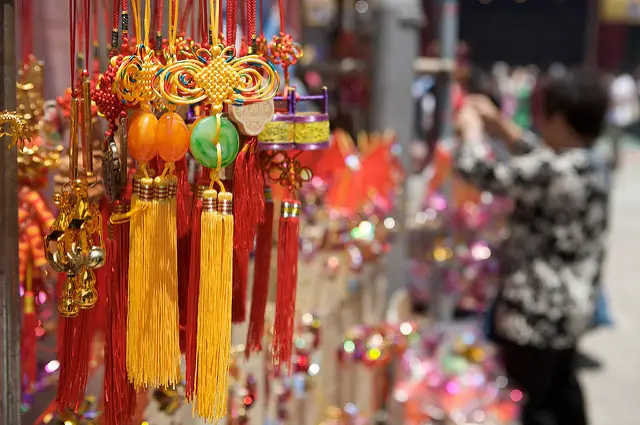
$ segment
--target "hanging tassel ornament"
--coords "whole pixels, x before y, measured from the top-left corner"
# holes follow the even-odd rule
[[[128,299],[127,288],[127,279],[129,264],[129,237],[130,223],[126,222],[115,225],[110,224],[113,233],[111,243],[110,265],[109,270],[111,274],[107,284],[109,288],[107,298],[107,322],[105,342],[105,371],[104,414],[107,419],[107,423],[118,425],[126,425],[131,424],[131,418],[135,411],[136,403],[136,390],[127,378],[126,359],[126,345],[127,303]],[[117,214],[126,214],[129,208],[128,204],[123,201],[117,201],[114,208]]]
[[[200,255],[201,233],[201,215],[203,204],[203,195],[208,186],[198,185],[195,202],[194,202],[191,220],[192,228],[190,243],[189,280],[188,287],[186,333],[186,390],[186,397],[189,402],[193,401],[195,390],[197,339],[198,313],[198,305],[200,285]]]
[[[219,180],[222,190],[219,194],[211,188],[204,192],[201,221],[200,280],[200,288],[198,309],[196,398],[195,412],[206,421],[212,421],[224,418],[227,413],[228,386],[231,346],[231,319],[233,258],[233,231],[232,194],[225,192]]]
[[[276,299],[276,309],[273,342],[273,354],[274,364],[278,366],[287,365],[290,372],[294,328],[295,308],[297,281],[299,238],[299,219],[301,207],[300,201],[289,199],[282,200],[279,225],[278,256],[277,260],[278,270],[278,281]]]
[[[274,206],[270,187],[264,186],[265,210],[265,219],[258,227],[256,242],[256,247],[254,265],[254,276],[251,301],[251,309],[247,336],[246,351],[247,358],[252,353],[262,350],[262,342],[265,329],[265,313],[268,296],[270,276],[273,232]]]

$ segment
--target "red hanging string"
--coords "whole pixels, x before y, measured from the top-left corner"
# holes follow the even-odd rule
[[[129,28],[128,2],[128,0],[121,0],[121,23],[122,27],[121,31],[122,35],[122,46],[124,52],[128,47],[130,39]]]
[[[246,6],[247,28],[246,30],[247,34],[247,38],[250,43],[256,35],[256,13],[257,15],[256,6],[256,0],[246,0]]]
[[[192,216],[192,227],[190,253],[188,297],[188,304],[186,323],[186,387],[185,391],[187,400],[191,402],[195,393],[195,381],[197,341],[197,324],[200,272],[201,215],[202,207],[202,200],[199,199],[194,202]]]
[[[218,19],[219,25],[218,32],[219,36],[218,39],[220,40],[222,37],[224,33],[223,31],[224,27],[224,18],[223,7],[220,5],[218,13],[219,14]]]
[[[76,74],[75,75],[76,53],[76,41],[77,19],[77,7],[76,0],[69,0],[70,31],[70,56],[69,54],[70,62],[70,87],[74,88],[75,84]]]
[[[155,25],[156,31],[155,46],[155,50],[160,50],[162,47],[163,22],[164,2],[161,0],[156,0],[154,13],[155,15]],[[175,11],[175,0],[172,0],[170,7]]]
[[[201,42],[206,45],[209,39],[208,30],[207,7],[206,0],[201,0],[200,3],[199,13],[200,23]]]
[[[180,35],[185,36],[186,32],[186,29],[187,25],[190,15],[192,15],[193,7],[193,0],[187,0],[183,10],[179,25],[179,31]]]
[[[91,20],[91,4],[90,0],[84,0],[83,4],[84,18],[84,48],[85,68],[89,67],[88,66],[90,56],[90,38],[91,30],[90,32]]]
[[[280,25],[280,31],[281,33],[285,33],[286,28],[285,27],[285,15],[284,0],[278,0],[279,5]]]
[[[227,0],[226,22],[227,28],[226,27],[227,32],[226,37],[227,41],[227,45],[231,46],[235,46],[236,42],[237,26],[238,0]]]
[[[264,33],[264,15],[263,0],[259,0],[260,16],[260,34],[263,35]]]

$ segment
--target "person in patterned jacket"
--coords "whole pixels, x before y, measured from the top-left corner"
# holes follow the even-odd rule
[[[501,282],[490,318],[491,337],[498,343],[508,375],[527,395],[522,414],[523,425],[587,425],[583,395],[576,374],[577,344],[592,321],[604,253],[609,185],[607,166],[592,148],[603,129],[608,105],[608,90],[601,76],[586,70],[576,70],[559,77],[551,77],[541,84],[541,115],[536,123],[542,140],[506,119],[486,97],[468,97],[458,119],[461,141],[456,153],[456,170],[467,180],[477,187],[514,200],[514,209],[510,222],[510,234],[501,259]],[[493,159],[483,141],[486,134],[504,142],[511,151],[505,159]]]

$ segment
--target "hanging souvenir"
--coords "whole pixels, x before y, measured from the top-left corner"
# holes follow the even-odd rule
[[[323,149],[329,146],[330,129],[328,113],[328,93],[327,88],[323,87],[321,95],[298,96],[294,88],[290,89],[286,97],[275,98],[286,104],[287,111],[274,114],[272,121],[267,124],[259,135],[260,149],[265,150],[286,150],[290,149],[307,150]],[[301,101],[320,101],[322,105],[321,113],[307,112],[296,112],[297,104]]]
[[[91,340],[89,311],[96,305],[98,299],[95,270],[103,266],[106,258],[102,235],[102,217],[98,205],[89,200],[89,179],[93,178],[93,154],[90,144],[91,114],[91,103],[89,74],[87,70],[82,71],[79,84],[75,72],[75,38],[77,14],[80,10],[77,0],[69,0],[71,44],[71,85],[73,89],[70,111],[69,162],[70,189],[54,195],[54,201],[59,209],[58,217],[51,226],[51,231],[45,238],[45,252],[50,265],[56,271],[65,273],[66,277],[58,304],[58,309],[64,320],[62,351],[59,355],[60,367],[60,376],[56,401],[60,408],[77,409],[83,400],[88,376],[88,362]],[[85,58],[89,57],[89,39],[90,2],[86,0],[83,3],[85,34],[84,44]],[[82,143],[83,171],[79,173],[78,160],[79,154],[78,139],[79,132]]]
[[[126,364],[129,380],[137,387],[176,385],[179,380],[180,353],[178,319],[178,282],[177,259],[176,200],[178,180],[174,174],[175,161],[183,157],[188,145],[186,124],[171,109],[158,120],[151,109],[160,100],[152,86],[153,79],[161,68],[161,63],[149,45],[149,36],[151,20],[151,0],[144,0],[144,22],[141,18],[137,0],[131,3],[137,36],[142,35],[136,54],[123,59],[116,73],[114,90],[122,103],[131,107],[136,106],[140,109],[130,122],[127,135],[128,152],[139,163],[139,172],[134,176],[130,212],[113,213],[110,220],[114,226],[129,221],[130,233],[128,283],[127,346]],[[158,156],[166,162],[163,172],[154,179],[148,164]],[[173,14],[178,8],[171,8]]]

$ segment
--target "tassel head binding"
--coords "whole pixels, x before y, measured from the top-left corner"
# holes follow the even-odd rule
[[[283,200],[281,207],[281,218],[286,219],[299,218],[302,205],[300,201],[294,200]],[[272,195],[269,193],[270,197]]]
[[[138,194],[140,201],[146,202],[150,202],[154,200],[154,179],[145,177],[139,180],[139,187],[136,193]]]

